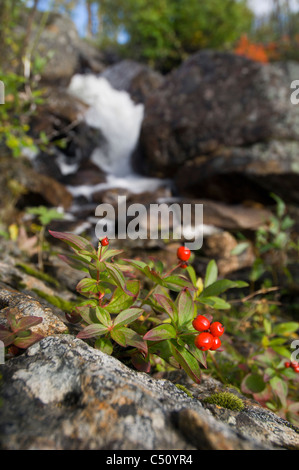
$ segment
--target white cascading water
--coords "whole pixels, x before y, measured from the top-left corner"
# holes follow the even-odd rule
[[[73,77],[69,86],[69,93],[86,103],[89,107],[84,116],[85,121],[89,126],[100,130],[107,141],[107,146],[95,149],[92,154],[91,159],[98,167],[107,173],[107,182],[92,187],[88,186],[73,187],[69,188],[73,195],[81,194],[88,196],[91,192],[114,187],[127,188],[132,192],[139,193],[145,191],[153,191],[167,182],[157,178],[148,178],[138,175],[132,170],[131,161],[131,156],[137,145],[144,114],[144,106],[140,104],[135,104],[127,92],[114,89],[104,77],[92,75],[77,75]]]

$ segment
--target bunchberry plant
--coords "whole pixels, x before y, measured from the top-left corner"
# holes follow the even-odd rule
[[[43,338],[43,336],[35,332],[31,332],[31,328],[39,324],[43,321],[43,317],[31,316],[25,316],[19,319],[18,318],[18,311],[14,308],[10,308],[6,313],[6,318],[10,329],[3,327],[5,326],[0,325],[0,340],[3,341],[5,347],[13,345],[21,349],[27,349],[27,348]]]
[[[227,309],[231,306],[218,296],[228,289],[248,286],[242,281],[217,280],[218,273],[216,262],[210,262],[207,268],[204,284],[200,289],[193,266],[186,266],[184,273],[173,271],[182,269],[181,264],[189,260],[191,253],[186,247],[178,251],[178,264],[168,272],[164,273],[164,266],[160,260],[152,260],[148,263],[138,260],[120,259],[121,250],[110,249],[108,237],[100,240],[97,249],[85,238],[73,234],[49,231],[52,236],[67,243],[73,252],[59,257],[74,268],[86,272],[86,277],[77,284],[77,291],[85,297],[68,318],[75,323],[78,322],[82,328],[78,334],[79,338],[89,341],[97,348],[108,354],[112,354],[119,358],[128,359],[139,370],[149,372],[157,357],[174,367],[181,368],[196,382],[200,382],[201,366],[206,367],[205,351],[218,349],[221,343],[219,337],[223,330],[212,323],[212,317],[208,318],[207,328],[215,329],[214,334],[205,331],[199,335],[193,323],[200,310],[206,306],[219,309]],[[209,335],[211,341],[202,348],[198,338],[202,335]],[[137,279],[134,274],[136,271],[144,277],[144,283]]]

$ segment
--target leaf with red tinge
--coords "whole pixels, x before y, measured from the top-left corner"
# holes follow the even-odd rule
[[[16,325],[16,329],[15,332],[17,332],[23,330],[27,330],[43,322],[43,318],[42,317],[32,316],[26,316],[17,321]]]
[[[149,341],[161,341],[169,339],[177,337],[176,336],[176,331],[172,325],[168,324],[162,324],[147,332],[143,337],[144,340]]]
[[[194,291],[196,289],[190,281],[185,276],[181,275],[172,275],[168,276],[163,279],[165,285],[171,290],[178,291],[178,292],[182,290],[182,288],[186,287],[187,288]]]
[[[76,251],[79,249],[80,250],[84,250],[88,251],[88,253],[92,254],[96,253],[96,251],[92,244],[89,241],[82,237],[71,233],[66,233],[53,231],[49,230],[50,235],[54,236],[53,237],[65,242],[72,248]]]
[[[177,310],[176,306],[174,304],[171,299],[167,298],[165,295],[159,294],[154,294],[153,296],[159,304],[165,311],[174,322],[176,323],[178,317]]]
[[[150,361],[146,359],[140,354],[136,355],[134,355],[131,360],[133,365],[138,371],[142,372],[149,373],[151,369],[151,365]]]
[[[136,295],[127,289],[126,282],[123,273],[111,263],[104,262],[106,268],[109,274],[115,282],[117,286],[121,287],[127,295],[133,297]]]
[[[13,344],[18,347],[22,349],[26,349],[44,338],[42,335],[32,332],[31,331],[30,335],[23,337],[19,337],[19,336],[14,340]]]
[[[147,344],[140,335],[131,329],[126,327],[124,331],[123,329],[123,333],[125,337],[126,343],[127,346],[131,346],[136,348],[141,351],[146,355],[148,354],[148,349]]]
[[[195,358],[187,349],[179,345],[173,340],[170,341],[173,356],[193,381],[200,383],[201,376],[201,372],[198,361]]]
[[[123,326],[131,323],[137,319],[143,314],[144,310],[140,308],[131,308],[124,310],[120,313],[117,316],[114,321],[114,325],[120,327],[118,326]]]
[[[179,293],[177,304],[178,306],[178,321],[180,326],[181,326],[189,322],[191,322],[194,316],[194,305],[192,296],[189,290],[184,290]]]
[[[2,341],[3,342],[5,347],[8,346],[13,343],[15,338],[16,338],[16,335],[3,327],[0,327],[0,341]]]
[[[68,255],[58,254],[58,257],[64,262],[74,269],[79,270],[84,272],[88,272],[88,265],[87,261],[84,260],[84,262],[74,255]]]
[[[108,330],[108,328],[103,325],[99,324],[93,324],[89,325],[80,332],[78,333],[77,338],[82,339],[88,339],[94,337],[100,336],[105,334]]]

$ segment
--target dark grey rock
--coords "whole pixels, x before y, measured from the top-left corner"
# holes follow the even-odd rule
[[[228,424],[213,416],[209,409],[205,409],[196,396],[191,398],[169,381],[154,378],[149,375],[131,370],[116,359],[92,348],[82,341],[66,335],[62,335],[46,338],[29,348],[25,354],[8,362],[0,368],[3,377],[0,395],[2,400],[0,424],[0,449],[80,449],[137,450],[148,449],[152,450],[231,449],[272,449],[276,447],[295,447],[299,442],[299,435],[281,420],[279,429],[267,430],[267,440],[261,438],[265,432],[265,422],[261,420],[256,423],[252,420],[253,432],[243,433],[232,423]],[[277,418],[270,411],[267,415],[272,421]]]

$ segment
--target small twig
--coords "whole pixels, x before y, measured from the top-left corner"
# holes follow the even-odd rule
[[[271,287],[269,288],[263,288],[250,294],[247,296],[241,299],[235,299],[230,301],[230,303],[237,303],[241,302],[244,303],[256,296],[259,295],[264,295],[270,292],[272,292],[276,291],[280,289],[279,287]]]

